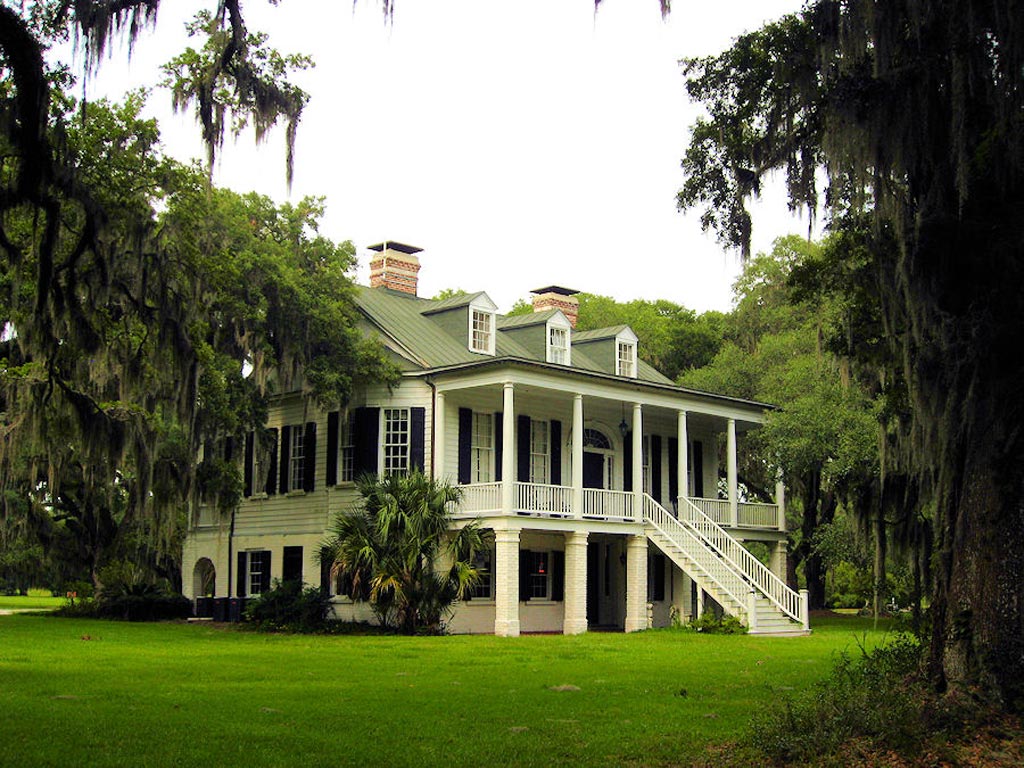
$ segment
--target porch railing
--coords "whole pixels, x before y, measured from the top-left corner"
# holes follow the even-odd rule
[[[514,486],[512,513],[558,517],[608,520],[626,522],[640,522],[639,512],[635,508],[635,496],[633,492],[587,488],[583,488],[581,509],[575,507],[573,489],[567,486],[534,483],[516,482]],[[490,482],[458,486],[462,492],[462,501],[452,512],[458,517],[502,514],[502,482]],[[778,529],[778,508],[776,504],[756,503],[739,503],[737,526],[758,529]],[[728,500],[698,498],[682,499],[678,502],[685,507],[687,501],[720,526],[733,527]]]
[[[779,522],[779,509],[777,504],[758,502],[738,502],[736,526],[761,529],[777,529]],[[725,499],[715,499],[691,497],[688,501],[695,506],[706,516],[721,526],[733,527],[729,501]]]
[[[684,504],[680,516],[680,521],[690,528],[713,550],[717,552],[730,563],[736,565],[744,578],[787,615],[807,628],[807,610],[806,599],[792,589],[714,521],[704,514],[696,504]]]
[[[583,506],[582,515],[586,518],[600,518],[616,520],[633,521],[637,519],[634,510],[634,495],[630,492],[584,488],[583,493]]]

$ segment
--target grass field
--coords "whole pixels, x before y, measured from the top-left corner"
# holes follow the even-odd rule
[[[0,610],[47,610],[62,606],[65,602],[65,597],[53,597],[49,591],[32,589],[27,596],[6,596],[0,595]]]
[[[818,620],[812,637],[800,638],[717,636],[661,630],[629,635],[529,636],[516,639],[475,636],[428,638],[264,635],[203,623],[131,624],[28,615],[0,617],[0,766],[328,765],[685,765],[702,756],[708,744],[734,738],[755,710],[777,705],[785,693],[808,686],[827,672],[836,651],[855,650],[859,641],[872,647],[884,637],[868,621],[852,618]]]

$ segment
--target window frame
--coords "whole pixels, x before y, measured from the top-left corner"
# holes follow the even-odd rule
[[[636,342],[630,341],[626,339],[616,338],[616,374],[630,378],[637,378],[637,371]],[[623,352],[627,353],[624,357]]]
[[[270,551],[262,549],[260,550],[247,550],[246,555],[246,597],[258,596],[263,593],[262,586],[264,569],[266,568],[266,556]],[[254,560],[258,560],[260,567],[258,570],[253,570]],[[256,580],[254,589],[254,576]]]
[[[470,483],[489,483],[493,481],[496,474],[495,467],[495,440],[494,417],[493,413],[472,411],[472,424],[470,432]],[[480,443],[480,438],[485,436],[489,442],[488,446]],[[480,428],[483,424],[487,424],[486,435],[484,435]]]
[[[531,418],[530,423],[529,458],[529,467],[528,482],[536,484],[549,484],[551,475],[551,453],[550,422],[546,420],[538,420]],[[543,434],[544,440],[543,451],[535,450],[537,444],[538,426],[543,426]],[[542,464],[542,476],[537,476],[538,462]]]
[[[474,560],[474,566],[480,574],[480,579],[471,590],[470,600],[494,601],[495,597],[495,582],[494,573],[495,551],[491,549],[481,549],[476,552]]]
[[[555,317],[546,324],[546,361],[553,364],[571,366],[571,326],[567,321],[561,322]],[[557,334],[561,334],[564,339],[564,346],[556,346],[553,342],[553,337]]]
[[[355,415],[351,410],[343,414],[344,418],[339,418],[338,423],[337,475],[337,484],[355,482],[355,456],[354,429]]]
[[[290,425],[290,435],[288,478],[287,493],[304,491],[305,455],[305,427],[303,423]]]
[[[552,601],[552,581],[553,564],[552,552],[548,550],[530,550],[529,554],[530,560],[526,577],[527,596],[525,596],[527,601]],[[544,570],[538,570],[538,562],[542,562]],[[543,594],[537,589],[543,581]]]
[[[411,407],[380,407],[380,445],[378,459],[378,465],[381,477],[398,474],[403,475],[408,475],[411,463]],[[400,423],[404,421],[405,426],[404,433],[404,442],[399,440],[391,441],[393,434],[401,437],[403,431],[397,430],[393,433],[389,432],[389,424],[394,423]],[[395,419],[389,418],[389,414],[394,412],[401,413],[405,416]],[[402,459],[398,463],[405,466],[400,466],[396,469],[393,463],[394,458]],[[388,450],[393,449],[393,453]]]
[[[476,305],[470,305],[468,314],[469,328],[468,348],[472,353],[495,355],[496,316],[495,311],[487,307]],[[477,327],[477,318],[486,323],[486,327]],[[482,343],[478,343],[478,337]]]

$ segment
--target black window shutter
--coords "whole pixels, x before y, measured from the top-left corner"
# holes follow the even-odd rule
[[[277,428],[271,428],[269,431],[271,437],[270,442],[268,470],[265,482],[265,492],[268,496],[276,493],[277,483],[277,461],[279,442],[279,432]]]
[[[379,408],[362,407],[356,409],[354,421],[354,434],[353,439],[355,477],[365,474],[376,474],[378,470],[379,414]]]
[[[283,494],[287,493],[289,489],[289,473],[291,438],[291,426],[283,426],[280,431],[279,492]]]
[[[521,415],[517,417],[517,459],[518,463],[517,472],[517,479],[521,482],[528,482],[530,479],[530,455],[531,421],[529,416]]]
[[[261,575],[261,593],[266,592],[270,589],[271,583],[271,561],[272,559],[271,552],[268,550],[262,552],[263,563],[263,567]]]
[[[520,601],[525,602],[530,601],[529,588],[529,574],[533,567],[533,553],[529,550],[520,550],[519,557],[519,597]]]
[[[495,458],[495,481],[502,481],[503,452],[503,412],[498,412],[494,414]]]
[[[311,492],[315,490],[316,449],[316,444],[317,426],[315,421],[310,421],[305,424],[304,445],[303,490],[307,492]]]
[[[471,482],[471,460],[472,422],[473,414],[471,409],[465,408],[459,408],[458,413],[458,470],[457,479],[459,484],[467,484]],[[443,450],[442,446],[438,446],[438,450]]]
[[[562,425],[561,421],[555,420],[550,421],[550,477],[549,482],[553,485],[561,485],[561,453]]]
[[[211,462],[215,457],[215,441],[211,439],[206,439],[203,444],[203,462]]]
[[[552,601],[564,601],[565,572],[565,553],[562,551],[552,551],[551,556],[552,588]]]
[[[248,560],[246,551],[241,551],[237,553],[236,595],[238,597],[243,597],[247,596],[247,562]]]
[[[326,463],[325,484],[329,487],[337,484],[338,455],[339,437],[339,411],[328,412],[327,421]]]
[[[320,569],[320,590],[329,596],[332,592],[331,587],[331,572],[332,564],[325,554],[325,550],[321,550]]]
[[[660,504],[662,495],[661,437],[658,435],[651,435],[651,450],[649,459],[651,463],[651,491],[652,498]]]
[[[229,463],[233,461],[234,455],[234,437],[229,436],[225,438],[224,445],[224,460]]]
[[[411,407],[410,412],[410,470],[425,471],[425,407]]]
[[[623,479],[623,491],[632,491],[633,471],[632,436],[634,432],[630,431],[626,433],[624,444]]]
[[[678,450],[679,446],[677,438],[668,438],[669,485],[669,501],[674,505],[679,495],[678,458]]]
[[[282,572],[282,581],[295,581],[302,582],[303,578],[303,546],[285,546],[283,549]]]
[[[250,431],[246,436],[245,442],[244,465],[243,469],[244,485],[243,496],[249,497],[253,495],[254,433]]]
[[[661,554],[655,554],[653,558],[653,601],[665,601],[665,557]]]
[[[703,498],[704,494],[703,471],[703,450],[702,442],[698,441],[694,441],[692,445],[693,475],[693,495],[698,498]]]

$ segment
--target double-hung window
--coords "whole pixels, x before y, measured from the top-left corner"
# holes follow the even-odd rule
[[[569,329],[564,327],[553,325],[548,325],[548,362],[563,365],[570,365],[570,352]]]
[[[544,551],[529,551],[528,558],[526,580],[527,599],[539,599],[544,600],[551,598],[551,561],[550,552]]]
[[[477,599],[494,599],[494,572],[493,567],[494,553],[491,549],[478,551],[475,556],[474,566],[478,573],[478,580],[472,589],[471,597]]]
[[[249,551],[247,559],[247,564],[248,570],[247,577],[248,595],[251,596],[261,594],[265,585],[269,582],[269,557],[270,553],[267,551]]]
[[[339,482],[350,482],[355,480],[354,414],[349,413],[348,417],[340,421],[339,426],[338,470],[339,468],[338,478]]]
[[[470,348],[474,352],[493,354],[494,314],[483,310],[471,309],[471,341]]]
[[[301,424],[292,426],[290,432],[290,448],[288,474],[288,490],[301,490],[304,486],[305,446],[305,437],[303,428]]]
[[[534,483],[540,483],[545,484],[549,482],[550,474],[549,468],[550,456],[549,422],[545,421],[531,420],[530,425],[530,463],[529,482]]]
[[[383,475],[408,474],[410,451],[410,413],[408,408],[383,408],[382,412],[383,424]]]
[[[632,378],[636,378],[636,345],[634,342],[618,340],[616,345],[617,349],[617,371],[618,375]]]
[[[471,455],[471,482],[478,483],[484,483],[491,482],[494,475],[494,444],[493,415],[489,413],[482,413],[474,412],[472,418]]]

